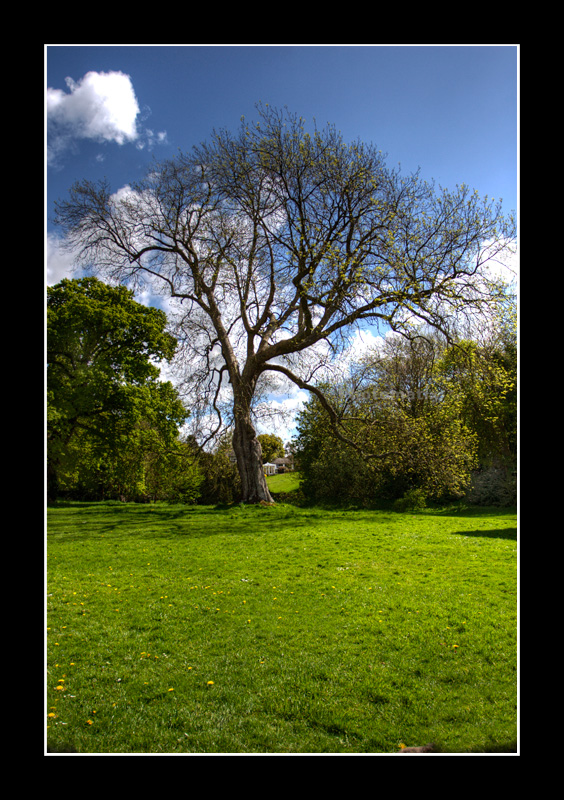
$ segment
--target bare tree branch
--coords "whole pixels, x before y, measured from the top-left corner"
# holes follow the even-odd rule
[[[481,313],[496,295],[483,267],[515,239],[515,220],[503,216],[500,205],[479,197],[463,185],[453,191],[439,190],[421,180],[418,173],[404,177],[386,166],[384,156],[372,145],[344,142],[333,126],[309,132],[298,116],[268,108],[259,108],[259,121],[252,125],[243,121],[238,132],[215,131],[209,142],[152,169],[145,181],[111,194],[110,187],[83,182],[74,187],[69,201],[57,204],[57,217],[70,246],[101,275],[116,281],[159,283],[170,298],[180,304],[179,324],[185,344],[187,380],[216,415],[223,401],[224,375],[228,376],[240,471],[248,497],[269,497],[260,473],[260,450],[250,417],[261,376],[271,369],[315,394],[315,386],[280,363],[323,346],[336,352],[358,324],[380,324],[407,335],[423,322],[449,334],[463,312]],[[244,459],[256,460],[251,469]]]

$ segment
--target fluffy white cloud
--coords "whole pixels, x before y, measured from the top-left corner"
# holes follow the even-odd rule
[[[75,137],[116,142],[120,144],[136,139],[138,134],[136,124],[139,107],[130,77],[120,72],[111,72],[105,73],[89,72],[76,83],[71,77],[65,80],[70,93],[51,88],[47,89],[47,108],[48,120],[69,128]]]
[[[73,270],[75,260],[73,254],[64,248],[60,238],[52,234],[48,234],[46,240],[46,261],[45,265],[46,273],[45,278],[47,286],[52,286],[58,283],[64,278],[71,278],[80,277]]]
[[[140,108],[130,76],[118,71],[104,73],[91,71],[78,81],[66,77],[67,91],[54,88],[47,88],[46,105],[49,140],[48,158],[52,164],[61,151],[77,140],[84,139],[100,142],[112,142],[121,145],[133,142],[140,148],[160,143],[166,140],[166,133],[139,129],[138,122]]]

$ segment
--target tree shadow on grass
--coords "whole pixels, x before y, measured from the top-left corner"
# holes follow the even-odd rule
[[[488,517],[502,517],[513,516],[517,514],[517,509],[514,507],[488,506],[477,506],[461,503],[444,508],[436,508],[430,507],[422,512],[436,516],[447,517],[475,518]]]
[[[165,535],[175,529],[183,527],[195,537],[199,530],[190,522],[195,506],[142,504],[111,502],[67,502],[63,501],[49,506],[54,509],[62,509],[69,512],[48,521],[47,530],[48,535],[63,538],[67,541],[111,536],[116,538],[129,535],[143,536],[148,535]],[[219,519],[213,527],[219,529]]]
[[[498,538],[517,541],[517,529],[513,527],[506,527],[508,528],[490,529],[484,529],[457,531],[453,531],[451,535],[456,535],[472,537]]]
[[[144,536],[200,538],[219,534],[248,535],[278,531],[288,528],[317,527],[330,528],[333,523],[338,524],[348,515],[348,510],[341,509],[338,520],[321,507],[299,507],[288,504],[277,504],[271,507],[238,504],[209,506],[156,503],[144,504],[109,502],[66,502],[62,501],[51,507],[71,512],[55,516],[48,526],[48,533],[67,540],[101,536],[118,538],[126,535]],[[453,531],[454,535],[517,540],[516,527],[511,527],[511,520],[507,519],[507,527],[492,528],[486,525],[481,529]],[[508,516],[508,510],[498,510],[498,514],[481,509],[471,513],[462,509],[455,512],[446,509],[441,512],[424,512],[417,515],[423,517],[430,515],[466,518],[475,517],[478,526],[480,516]]]
[[[275,506],[271,507],[228,505],[211,506],[120,503],[59,502],[51,508],[76,510],[76,520],[72,513],[63,515],[60,519],[55,518],[48,524],[48,534],[67,541],[103,537],[119,538],[125,536],[168,538],[172,537],[201,538],[225,533],[236,535],[255,534],[259,531],[267,533],[290,526],[294,527],[313,526],[324,523],[323,513],[310,511],[301,511],[291,506]]]

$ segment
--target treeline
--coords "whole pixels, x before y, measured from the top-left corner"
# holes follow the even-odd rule
[[[347,379],[323,388],[338,413],[338,425],[330,425],[327,413],[313,394],[300,414],[293,448],[303,481],[303,494],[308,501],[373,505],[385,500],[405,508],[464,497],[479,504],[514,504],[516,496],[517,426],[517,347],[515,322],[510,305],[499,317],[495,331],[486,337],[469,337],[448,345],[436,335],[386,339],[385,345],[355,365]],[[111,287],[92,277],[78,280],[64,280],[47,291],[47,499],[154,501],[193,503],[230,503],[239,500],[240,484],[237,469],[229,458],[230,442],[226,437],[213,453],[202,451],[193,438],[181,439],[180,432],[190,413],[172,383],[161,380],[160,365],[173,359],[177,342],[168,332],[165,312],[138,304],[126,287]],[[263,461],[283,454],[282,442],[273,437],[263,436]]]
[[[368,356],[340,383],[324,387],[338,413],[338,421],[330,426],[328,414],[313,396],[298,417],[298,461],[307,500],[368,505],[382,501],[395,503],[398,508],[423,507],[426,503],[463,499],[479,504],[513,505],[516,501],[517,481],[517,345],[515,316],[511,303],[498,314],[495,330],[448,344],[436,334],[419,335],[411,339],[388,337],[382,347]]]

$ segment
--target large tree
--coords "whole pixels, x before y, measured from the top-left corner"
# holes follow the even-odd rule
[[[324,387],[324,394],[348,421],[349,433],[356,433],[357,441],[362,441],[362,453],[345,446],[326,424],[327,415],[317,398],[311,398],[298,415],[296,445],[305,494],[314,500],[363,503],[401,498],[405,494],[417,489],[418,496],[436,500],[444,500],[462,496],[468,487],[476,462],[477,438],[463,418],[461,393],[452,380],[445,380],[441,359],[447,345],[427,330],[426,335],[413,339],[396,336],[387,338],[382,345],[369,351],[341,383]],[[379,453],[379,459],[364,459],[364,453]]]
[[[57,203],[56,218],[79,260],[111,279],[130,283],[156,279],[169,296],[179,301],[179,323],[184,335],[183,350],[197,397],[218,414],[218,427],[223,422],[221,402],[226,389],[230,394],[234,447],[245,501],[271,501],[261,465],[261,451],[251,414],[254,399],[268,375],[281,376],[318,395],[337,430],[346,438],[344,423],[311,379],[321,360],[337,355],[357,325],[379,323],[404,332],[418,320],[446,331],[461,311],[480,308],[491,299],[492,286],[482,268],[514,239],[514,220],[504,217],[499,202],[480,198],[463,185],[452,191],[436,190],[416,173],[402,178],[401,171],[387,168],[383,155],[371,144],[345,143],[333,126],[308,131],[303,120],[287,112],[259,106],[259,120],[250,124],[243,119],[237,132],[215,131],[208,142],[152,168],[144,181],[116,192],[105,182],[75,184],[68,200]]]
[[[93,277],[76,280],[64,280],[47,290],[47,473],[49,498],[56,499],[59,471],[73,454],[82,453],[83,459],[92,448],[107,455],[108,448],[114,449],[129,436],[133,436],[140,424],[159,432],[160,439],[171,443],[176,440],[178,429],[188,415],[171,383],[161,381],[157,362],[172,359],[177,341],[165,330],[167,320],[163,311],[137,303],[127,287],[111,287]]]

